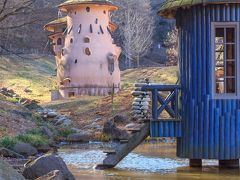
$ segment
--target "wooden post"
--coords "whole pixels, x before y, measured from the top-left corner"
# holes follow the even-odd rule
[[[239,168],[239,159],[236,159],[232,160],[219,160],[219,167],[222,168]]]
[[[202,167],[202,160],[200,159],[190,159],[189,162],[189,166],[192,167]]]

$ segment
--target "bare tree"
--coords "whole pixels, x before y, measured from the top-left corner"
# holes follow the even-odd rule
[[[43,25],[52,20],[56,18],[57,9],[56,5],[64,1],[65,0],[0,0],[0,55],[1,51],[8,54],[20,54],[42,52],[45,48],[48,41],[46,34],[43,30]]]
[[[175,27],[173,30],[168,32],[165,40],[163,45],[164,45],[165,49],[166,47],[167,49],[166,51],[168,60],[167,65],[177,65],[178,61],[178,32],[177,28]]]
[[[139,68],[140,58],[147,53],[152,44],[152,38],[154,30],[154,22],[151,5],[151,0],[141,0],[141,3],[137,0],[115,0],[115,3],[120,6],[120,11],[116,13],[114,17],[115,21],[119,24],[119,29],[120,35],[123,39],[122,44],[123,52],[126,58],[126,65],[130,68],[132,67],[133,61],[137,61],[137,65]]]

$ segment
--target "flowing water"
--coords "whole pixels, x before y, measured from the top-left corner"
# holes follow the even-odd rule
[[[102,144],[95,144],[67,146],[60,150],[59,154],[67,164],[77,180],[140,180],[153,180],[157,179],[176,180],[188,180],[192,179],[215,180],[240,180],[240,169],[219,169],[217,166],[217,161],[203,161],[203,168],[192,168],[188,167],[188,160],[184,159],[180,159],[176,157],[176,147],[174,143],[169,143],[165,144],[161,143],[144,143],[137,148],[119,163],[114,169],[106,170],[94,170],[94,165],[101,163],[105,156],[102,149],[108,145]]]

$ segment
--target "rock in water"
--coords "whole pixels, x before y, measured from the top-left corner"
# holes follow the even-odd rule
[[[37,154],[38,152],[36,148],[27,143],[19,143],[17,144],[13,147],[13,149],[14,151],[22,155],[27,156],[32,156]]]
[[[55,171],[52,171],[47,174],[36,179],[37,180],[64,180],[64,177],[61,171],[57,170],[53,170]]]
[[[25,178],[14,169],[7,163],[2,160],[0,160],[0,179],[3,180],[25,180]]]
[[[91,136],[91,134],[87,132],[82,132],[78,133],[70,134],[67,138],[68,141],[73,142],[88,142],[90,140]]]
[[[54,155],[49,155],[49,154],[40,157],[33,161],[25,165],[25,168],[23,172],[23,176],[28,179],[35,179],[45,175],[51,172],[52,171],[59,170],[63,175],[64,180],[75,180],[74,176],[71,173],[64,162],[61,158]]]

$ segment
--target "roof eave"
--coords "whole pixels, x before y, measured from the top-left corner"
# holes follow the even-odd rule
[[[65,12],[67,12],[69,8],[70,10],[71,6],[72,8],[77,6],[88,5],[95,5],[106,6],[110,7],[109,9],[110,11],[114,11],[119,10],[119,6],[108,3],[92,2],[78,2],[80,3],[65,4],[64,3],[59,5],[58,7],[60,11]]]

